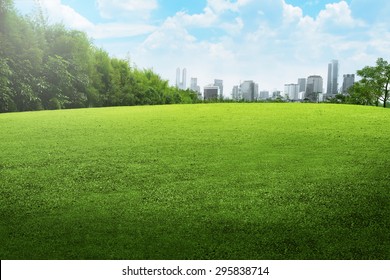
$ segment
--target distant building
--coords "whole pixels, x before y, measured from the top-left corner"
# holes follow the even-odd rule
[[[232,90],[232,99],[237,101],[240,100],[241,100],[242,96],[241,98],[241,94],[239,86],[234,86]]]
[[[315,75],[313,75],[308,77],[307,82],[305,94],[305,99],[307,99],[313,102],[317,102],[322,101],[323,97],[323,80],[321,76]]]
[[[219,94],[219,98],[223,98],[223,80],[217,79],[215,79],[214,82],[214,86],[218,86],[220,90]]]
[[[202,99],[202,95],[200,90],[200,86],[198,86],[197,82],[197,78],[191,78],[191,85],[190,89],[198,94],[198,98],[201,99]]]
[[[282,91],[275,90],[274,92],[273,90],[272,97],[274,99],[281,98],[282,97],[281,92]]]
[[[269,91],[260,91],[259,95],[259,99],[264,100],[265,100],[269,98]]]
[[[259,91],[259,87],[257,83],[256,82],[254,86],[255,96],[255,100],[258,100]]]
[[[331,63],[328,64],[328,73],[327,90],[326,94],[327,92],[328,97],[332,97],[338,93],[338,72],[339,67],[338,60],[332,60]]]
[[[342,93],[344,94],[348,94],[348,92],[349,88],[353,86],[355,82],[355,75],[353,74],[345,74],[347,75],[343,75],[343,80]]]
[[[181,73],[180,68],[177,68],[176,73],[176,87],[180,89],[185,90],[187,89],[186,78],[187,80],[187,71],[185,67],[182,72],[182,76],[181,78]]]
[[[219,98],[220,94],[220,88],[218,86],[210,85],[204,87],[204,100],[214,100]]]
[[[241,84],[240,89],[242,96],[242,98],[246,101],[253,101],[257,100],[258,96],[258,85],[252,81],[245,81]]]
[[[197,83],[197,78],[191,78],[191,84],[190,89],[193,91],[200,92],[200,88]]]
[[[183,69],[182,80],[182,89],[185,90],[187,89],[187,72],[186,68]]]
[[[286,96],[287,97],[291,100],[297,101],[299,98],[299,84],[285,84],[284,92]]]
[[[176,87],[179,88],[180,88],[181,84],[181,72],[180,68],[177,68],[176,71]]]
[[[306,90],[306,78],[299,78],[298,80],[299,90],[297,91],[301,92],[305,92]]]

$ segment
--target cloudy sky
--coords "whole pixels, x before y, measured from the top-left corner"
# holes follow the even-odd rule
[[[85,0],[39,0],[40,4],[49,17],[50,22],[61,22],[70,28],[85,31],[96,45],[106,50],[113,56],[120,58],[129,57],[140,68],[151,68],[174,85],[177,67],[187,68],[188,78],[197,77],[201,87],[211,83],[216,79],[223,79],[225,87],[224,94],[229,96],[232,86],[244,80],[253,80],[258,83],[261,90],[283,89],[285,83],[296,83],[298,78],[316,74],[327,80],[327,64],[333,59],[338,59],[340,64],[340,79],[342,74],[353,73],[367,65],[374,65],[378,56],[390,60],[390,0],[358,0],[338,1],[316,0],[310,1],[288,0]],[[16,6],[22,13],[27,13],[33,9],[35,0],[15,0]]]

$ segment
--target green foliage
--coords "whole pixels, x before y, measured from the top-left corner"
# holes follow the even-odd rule
[[[0,69],[0,112],[89,107],[100,106],[145,105],[154,105],[168,103],[193,103],[197,101],[190,91],[181,91],[169,86],[167,81],[148,69],[141,70],[131,67],[128,61],[110,57],[106,51],[94,47],[85,33],[75,30],[68,30],[62,24],[49,25],[43,12],[38,9],[31,17],[21,17],[13,7],[13,1],[7,0],[1,0],[0,5]]]
[[[351,103],[367,105],[374,105],[378,106],[381,101],[384,107],[386,107],[390,97],[390,64],[382,58],[378,58],[376,62],[376,66],[367,66],[356,72],[362,79],[357,83],[350,89],[350,98],[349,100]]]
[[[12,74],[12,72],[9,67],[6,60],[1,58],[0,59],[0,113],[3,112],[8,112],[15,111],[16,108],[11,95],[12,93],[10,87],[10,78]]]

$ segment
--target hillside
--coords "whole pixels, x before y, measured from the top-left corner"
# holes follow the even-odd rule
[[[321,104],[200,104],[184,105],[102,108],[0,114],[0,240],[0,259],[390,259],[390,203],[389,180],[390,148],[389,144],[390,126],[382,124],[390,115],[390,111],[382,108]]]

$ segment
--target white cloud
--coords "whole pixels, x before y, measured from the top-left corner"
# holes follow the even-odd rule
[[[69,6],[61,4],[61,0],[39,0],[39,2],[44,11],[49,15],[49,22],[61,22],[65,25],[73,29],[78,29],[83,31],[92,29],[94,27],[93,23],[78,13],[72,8]]]
[[[242,1],[232,2],[228,0],[208,0],[207,2],[207,6],[216,13],[219,14],[220,14],[226,11],[238,11],[239,7],[248,3],[250,1]]]
[[[102,17],[110,19],[111,18],[121,16],[129,16],[129,15],[138,17],[145,18],[149,17],[150,12],[158,8],[158,4],[156,0],[141,0],[143,1],[135,0],[97,0],[97,6],[99,10]]]
[[[284,1],[283,3],[283,14],[284,22],[288,24],[299,21],[302,18],[303,12],[301,8],[293,6],[294,5],[286,4]]]
[[[49,23],[62,23],[68,28],[80,30],[85,32],[94,39],[99,39],[120,38],[131,37],[145,34],[149,34],[155,30],[156,26],[140,23],[116,22],[112,22],[101,24],[95,24],[80,14],[71,7],[67,5],[62,4],[61,0],[39,0],[40,5],[45,13],[49,16]],[[126,4],[130,7],[130,3]]]
[[[218,15],[213,12],[209,7],[206,7],[203,13],[190,15],[183,11],[178,12],[173,18],[169,18],[169,20],[174,21],[183,26],[190,27],[197,27],[204,28],[209,27],[215,25],[218,21]]]
[[[321,27],[325,27],[330,25],[335,26],[341,28],[352,28],[362,26],[365,24],[361,20],[353,19],[351,10],[349,6],[345,1],[340,1],[342,2],[331,4],[327,4],[326,9],[321,11],[316,19],[318,23]]]
[[[196,38],[188,33],[186,29],[179,25],[178,25],[176,20],[172,18],[168,18],[160,28],[159,28],[150,35],[148,37],[144,42],[141,47],[144,51],[145,49],[150,50],[157,49],[180,50],[196,41]]]
[[[240,34],[244,26],[244,22],[243,21],[240,17],[236,17],[234,21],[235,22],[229,23],[231,22],[225,22],[219,25],[220,27],[221,28],[227,32],[230,35],[234,36]]]

